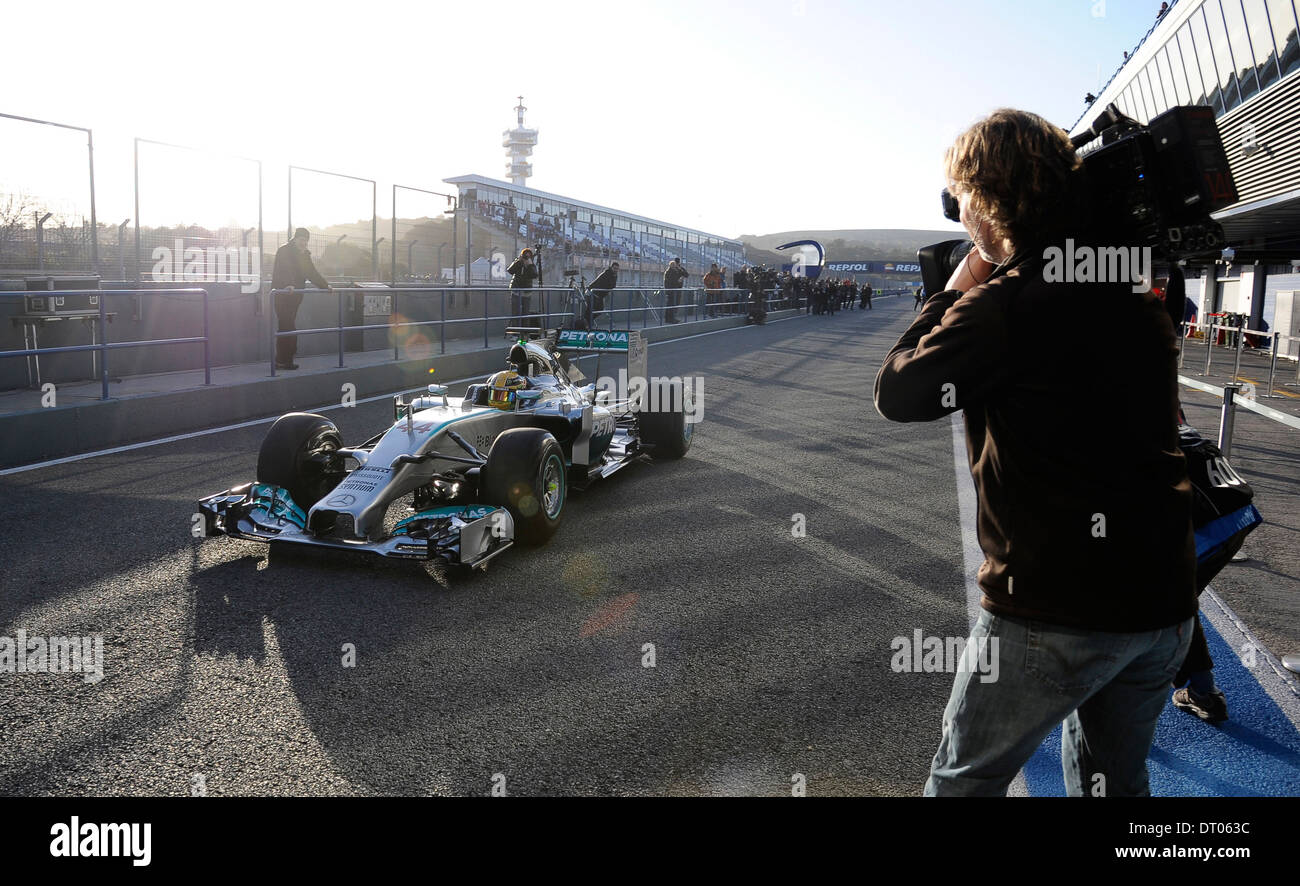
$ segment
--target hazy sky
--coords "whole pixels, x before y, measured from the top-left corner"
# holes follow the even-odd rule
[[[963,128],[997,106],[1022,106],[1070,129],[1089,90],[1096,92],[1154,21],[1159,2],[1125,0],[760,0],[743,4],[695,0],[625,2],[216,3],[9,3],[4,12],[7,72],[0,111],[94,128],[99,220],[111,224],[132,216],[132,139],[136,136],[209,148],[263,160],[266,229],[284,227],[287,163],[378,179],[380,215],[389,215],[391,182],[442,191],[445,177],[471,172],[504,179],[502,131],[513,126],[516,95],[524,94],[529,125],[540,129],[533,187],[729,236],[799,229],[948,227],[938,210],[942,151]],[[142,217],[146,223],[256,224],[256,171],[253,165],[142,147]],[[59,199],[72,211],[84,211],[84,138],[0,120],[0,191],[20,189]],[[370,214],[369,186],[295,177],[295,223],[350,220]],[[399,205],[399,216],[431,214],[442,204],[411,199]]]

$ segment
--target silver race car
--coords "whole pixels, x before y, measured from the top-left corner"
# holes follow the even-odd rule
[[[345,448],[335,424],[320,415],[290,412],[271,426],[259,452],[255,481],[200,500],[203,534],[367,552],[389,557],[441,561],[449,566],[480,567],[515,543],[542,544],[556,532],[571,489],[579,489],[638,460],[681,457],[689,450],[696,416],[693,387],[679,379],[647,379],[646,345],[637,330],[557,331],[543,337],[537,330],[512,330],[522,336],[509,350],[506,367],[483,383],[470,385],[463,398],[448,397],[445,386],[428,385],[428,394],[406,401],[395,397],[393,425],[360,445]],[[612,391],[587,383],[571,354],[598,361],[610,354],[625,356],[628,384]],[[404,515],[392,507],[409,496]]]

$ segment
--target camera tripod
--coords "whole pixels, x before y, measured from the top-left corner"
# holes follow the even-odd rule
[[[576,271],[566,271],[567,285],[561,316],[572,315],[571,328],[585,331],[591,327],[591,299],[586,287],[585,276],[581,276]]]

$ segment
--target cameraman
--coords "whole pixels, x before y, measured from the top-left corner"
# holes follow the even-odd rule
[[[665,323],[677,323],[676,310],[680,303],[682,285],[688,274],[681,262],[681,258],[674,258],[668,266],[663,275],[663,286],[665,290],[665,312],[664,319]]]
[[[512,299],[512,313],[515,318],[512,325],[532,324],[531,305],[531,290],[534,281],[538,276],[538,269],[534,261],[534,249],[524,248],[518,257],[506,270],[511,276],[510,288]]]
[[[611,290],[617,286],[617,278],[620,267],[618,262],[614,261],[595,278],[588,288],[589,299],[587,306],[587,329],[595,329],[595,314],[604,311],[605,301]]]
[[[970,465],[978,502],[978,537],[986,558],[978,573],[982,610],[971,634],[970,647],[999,661],[994,681],[968,667],[957,672],[925,795],[1001,795],[1047,734],[1064,719],[1062,761],[1069,795],[1147,795],[1146,757],[1173,677],[1186,654],[1197,604],[1190,485],[1177,437],[1176,347],[1172,323],[1154,295],[1134,292],[1132,282],[1050,283],[1044,279],[1044,250],[1071,236],[1086,244],[1098,242],[1082,221],[1083,172],[1067,134],[1036,115],[1004,108],[972,127],[947,151],[946,174],[974,248],[891,351],[876,378],[877,411],[893,421],[933,421],[962,408]],[[1058,335],[1082,303],[1114,320],[1105,341]]]

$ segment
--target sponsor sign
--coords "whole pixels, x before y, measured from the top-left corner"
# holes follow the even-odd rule
[[[922,271],[918,263],[903,263],[863,261],[861,262],[831,262],[826,265],[827,270],[832,273],[881,273],[918,274]]]
[[[364,301],[363,316],[387,316],[392,314],[392,295],[375,295],[365,294]]]
[[[621,330],[600,330],[594,331],[572,330],[560,330],[556,346],[560,349],[569,349],[626,351],[629,346],[629,332]]]

